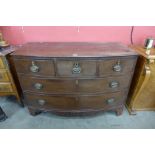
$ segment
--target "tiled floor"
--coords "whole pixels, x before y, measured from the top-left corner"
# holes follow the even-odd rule
[[[8,118],[5,122],[0,122],[0,128],[35,128],[40,129],[44,128],[69,129],[76,129],[74,128],[81,129],[97,129],[97,128],[101,129],[108,128],[106,129],[132,128],[155,128],[155,112],[138,112],[138,114],[133,116],[129,115],[126,109],[124,109],[124,113],[120,116],[116,116],[115,113],[111,112],[107,112],[102,114],[102,115],[87,117],[63,117],[48,113],[43,113],[34,117],[30,115],[27,109],[28,108],[23,108],[19,106],[19,105],[14,102],[16,102],[14,98],[9,98],[1,97],[0,100],[0,105],[5,112],[7,114]]]

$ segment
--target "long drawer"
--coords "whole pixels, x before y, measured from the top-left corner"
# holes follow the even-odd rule
[[[85,58],[79,59],[81,58],[71,59],[62,59],[56,58],[55,60],[51,58],[52,59],[40,59],[42,58],[35,59],[31,59],[27,57],[27,59],[15,59],[15,64],[17,72],[20,73],[28,74],[34,76],[49,76],[54,77],[52,76],[63,77],[102,77],[112,75],[120,75],[125,74],[132,71],[134,67],[136,60],[136,58],[131,57],[125,58],[127,57],[121,57],[112,58],[114,57],[101,59],[100,60],[96,58],[92,59]]]
[[[46,95],[32,94],[26,93],[25,96],[28,106],[45,110],[57,109],[66,110],[73,110],[92,109],[106,109],[114,107],[120,105],[122,105],[124,101],[124,93],[122,92],[115,92],[117,93],[104,94],[100,95],[86,96],[79,96],[67,95],[59,96],[61,95],[55,96]]]
[[[82,93],[86,93],[105,92],[110,92],[119,91],[124,88],[128,88],[130,81],[131,76],[123,76],[117,77],[119,76],[113,77],[104,78],[90,79],[70,79],[66,78],[62,79],[56,79],[40,78],[25,76],[20,76],[20,82],[22,87],[24,91],[42,92],[45,93],[78,93],[76,92]]]

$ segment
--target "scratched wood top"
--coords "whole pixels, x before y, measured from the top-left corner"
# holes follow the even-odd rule
[[[12,55],[17,56],[28,56],[47,57],[99,57],[118,56],[122,56],[137,55],[137,53],[131,49],[124,45],[120,43],[111,43],[113,42],[105,43],[85,42],[49,42],[39,43],[35,42],[37,43],[28,43],[23,45],[15,51]]]

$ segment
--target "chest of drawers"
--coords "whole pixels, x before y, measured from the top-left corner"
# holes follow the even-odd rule
[[[61,114],[83,114],[96,113],[104,111],[115,111],[119,115],[121,114],[125,103],[137,58],[137,54],[135,52],[123,45],[118,43],[80,43],[29,43],[24,45],[11,55],[12,56],[21,86],[23,91],[25,104],[27,105],[31,114],[34,115],[42,111],[50,111]]]

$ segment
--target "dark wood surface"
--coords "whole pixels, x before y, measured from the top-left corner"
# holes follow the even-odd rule
[[[29,56],[48,57],[101,57],[118,56],[122,56],[137,55],[134,51],[130,49],[126,46],[120,43],[107,43],[83,42],[55,42],[51,43],[47,42],[48,43],[28,43],[22,46],[15,51],[12,55],[21,56]]]
[[[104,78],[86,79],[82,79],[64,78],[66,79],[58,78],[54,79],[46,78],[30,77],[25,75],[19,77],[23,91],[29,91],[46,93],[50,94],[51,93],[98,93],[119,91],[123,89],[128,88],[130,83],[131,77],[129,74],[125,76],[110,77]],[[37,84],[41,84],[43,86],[39,89],[38,89],[34,86]],[[118,84],[115,88],[111,86],[113,82],[119,83]]]
[[[60,77],[101,77],[113,75],[117,75],[126,74],[133,71],[135,65],[136,59],[136,57],[130,56],[126,56],[122,57],[118,57],[112,58],[114,57],[102,58],[76,58],[77,59],[72,58],[68,58],[67,60],[59,58],[55,59],[47,57],[49,59],[42,58],[42,57],[22,59],[24,58],[22,56],[20,60],[15,58],[14,64],[15,62],[17,72],[19,73],[30,74],[30,76],[50,76],[55,77],[53,76]],[[75,63],[78,63],[82,71],[78,74],[74,74],[72,71],[73,68]],[[31,65],[32,67],[32,62],[39,67],[39,68],[38,72],[32,72],[30,69]],[[114,71],[113,67],[118,63],[119,62],[122,68],[119,72]]]
[[[81,113],[107,111],[111,110],[116,112],[117,116],[122,113],[123,106],[125,103],[137,58],[137,54],[122,44],[116,43],[31,43],[24,45],[11,55],[12,56],[24,95],[24,102],[28,107],[31,114],[33,115],[42,111],[50,111],[68,113]],[[37,72],[32,72],[31,67],[37,68]]]
[[[72,110],[89,109],[100,110],[106,108],[106,109],[111,108],[116,108],[118,104],[119,105],[122,105],[124,101],[124,98],[121,96],[125,96],[123,92],[117,92],[115,93],[106,94],[94,95],[89,96],[87,95],[82,95],[78,96],[74,95],[54,95],[39,95],[26,93],[25,95],[28,105],[34,108],[45,110],[49,110],[49,111],[54,108],[54,109],[67,110]],[[112,103],[108,103],[108,99],[110,99],[113,98],[114,100],[114,102]],[[40,104],[38,101],[40,100],[44,100],[45,102],[44,104]]]
[[[46,76],[54,76],[55,74],[54,69],[54,65],[52,59],[51,61],[42,59],[38,60],[39,59],[35,60],[31,59],[27,60],[23,59],[16,59],[18,60],[14,61],[15,63],[17,72],[20,73],[30,74],[31,76],[35,75]],[[32,62],[39,67],[39,71],[34,73],[32,71],[31,73],[30,67],[32,66]]]

